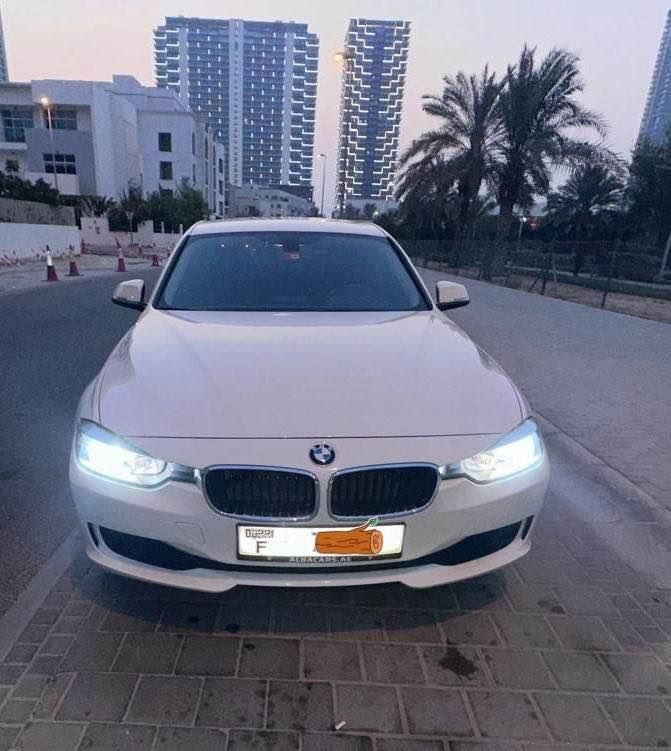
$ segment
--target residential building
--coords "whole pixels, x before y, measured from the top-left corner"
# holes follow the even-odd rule
[[[228,203],[228,217],[281,217],[314,216],[318,213],[312,201],[288,191],[272,186],[243,185],[245,186],[229,186]]]
[[[1,13],[0,15],[0,83],[5,82],[9,80],[4,34],[4,28],[2,22]]]
[[[203,193],[213,214],[222,215],[225,201],[223,186],[223,146],[217,142],[208,123],[195,115],[173,92],[160,88],[143,86],[131,76],[114,76],[112,82],[48,80],[0,84],[0,169],[33,181],[41,178],[68,195],[88,194],[118,198],[132,183],[140,186],[145,193],[157,190],[174,190],[185,177]]]
[[[350,20],[343,51],[339,55],[343,64],[336,193],[336,211],[342,213],[346,204],[353,199],[389,199],[393,197],[410,31],[410,23],[406,21],[376,20],[358,18]]]
[[[666,20],[658,52],[640,129],[639,140],[647,138],[656,143],[661,143],[671,128],[671,11],[669,11]]]
[[[226,146],[226,178],[229,183],[240,186],[250,183],[304,185],[311,184],[315,119],[318,54],[318,37],[304,24],[278,21],[264,22],[235,19],[206,19],[170,16],[154,32],[154,48],[157,85],[173,90],[198,114],[205,114],[218,139]]]

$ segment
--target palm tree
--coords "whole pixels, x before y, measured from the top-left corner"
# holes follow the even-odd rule
[[[445,77],[442,97],[425,95],[423,109],[428,114],[443,120],[437,128],[426,132],[416,139],[401,157],[400,164],[407,169],[397,189],[397,196],[400,200],[407,196],[408,188],[427,180],[421,174],[428,171],[430,177],[435,177],[437,168],[442,173],[442,185],[455,185],[459,198],[456,240],[457,254],[473,222],[472,206],[483,184],[491,176],[498,139],[501,133],[497,104],[504,82],[496,80],[496,76],[486,65],[480,76],[468,76],[460,71],[455,78]]]
[[[502,240],[507,238],[515,208],[527,208],[533,200],[534,195],[548,195],[552,173],[555,168],[590,158],[595,161],[604,158],[599,146],[572,137],[568,133],[576,129],[591,129],[601,136],[605,136],[605,127],[600,116],[583,107],[576,98],[585,88],[578,69],[579,57],[562,49],[552,49],[537,66],[534,51],[525,45],[516,66],[508,68],[507,84],[498,101],[498,111],[504,130],[495,177],[499,205],[498,238]],[[483,275],[488,279],[493,258],[489,258],[489,270],[485,269]]]
[[[425,157],[419,161],[408,164],[397,185],[396,194],[401,199],[400,211],[401,219],[419,234],[437,237],[444,235],[448,227],[453,221],[454,193],[453,189],[455,180],[451,167],[442,155],[434,157]]]

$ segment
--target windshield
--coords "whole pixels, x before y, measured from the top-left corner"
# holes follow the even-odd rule
[[[274,232],[265,231],[190,236],[182,249],[158,299],[157,307],[165,309],[221,311],[408,311],[430,309],[427,300],[396,250],[387,238],[354,234],[311,232]]]

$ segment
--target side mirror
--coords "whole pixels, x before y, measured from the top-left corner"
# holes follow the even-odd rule
[[[139,279],[134,279],[121,282],[117,285],[112,296],[112,302],[121,306],[133,309],[142,310],[146,307],[145,296],[145,284],[143,280]]]
[[[470,300],[469,295],[464,285],[458,283],[447,281],[439,281],[436,285],[436,302],[438,309],[442,311],[461,307],[469,304]]]

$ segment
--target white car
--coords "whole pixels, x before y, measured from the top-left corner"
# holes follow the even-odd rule
[[[508,564],[529,551],[531,532],[547,488],[549,468],[542,440],[519,392],[501,368],[440,311],[469,303],[463,285],[439,281],[434,302],[396,240],[373,224],[314,219],[252,220],[197,223],[180,241],[148,300],[143,280],[121,282],[112,300],[143,311],[81,398],[70,466],[71,487],[92,560],[128,577],[197,590],[224,591],[236,585],[333,586],[401,582],[412,587],[427,587],[472,577]]]

